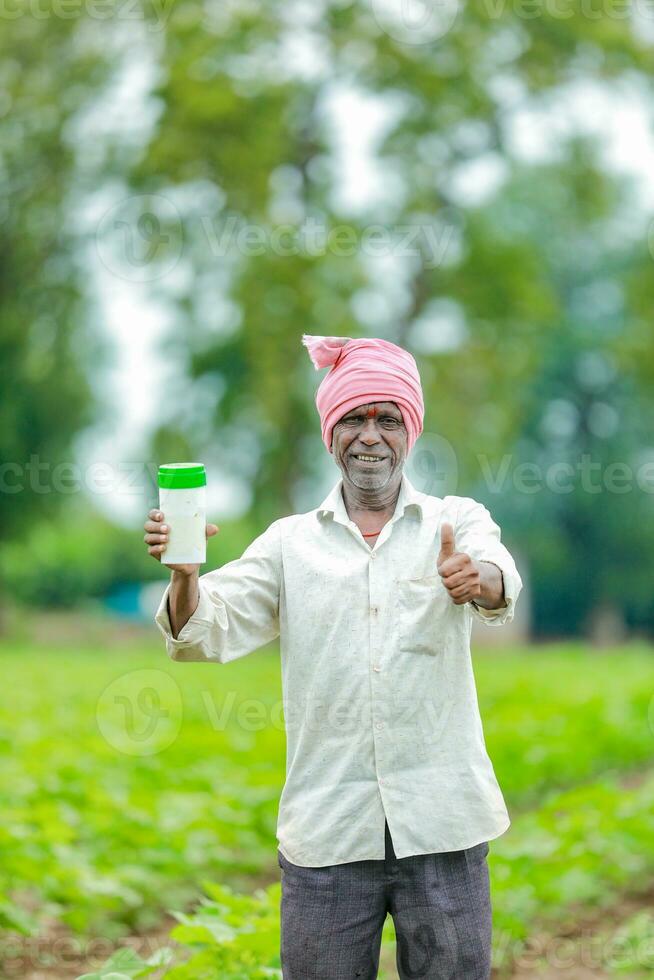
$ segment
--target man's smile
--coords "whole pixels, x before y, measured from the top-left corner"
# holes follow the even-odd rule
[[[363,454],[352,454],[353,459],[366,465],[375,465],[388,458],[388,457],[375,456],[371,455]]]

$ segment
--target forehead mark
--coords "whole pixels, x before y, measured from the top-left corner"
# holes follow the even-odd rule
[[[365,409],[367,417],[373,417],[378,414],[387,414],[391,415],[401,413],[394,403],[385,403],[384,407],[380,408],[378,403],[370,403],[367,409],[362,405],[347,412],[345,417],[348,417],[357,413],[362,413]]]
[[[393,403],[386,403],[380,408],[378,404],[368,403],[368,409],[363,405],[349,411],[344,415],[342,420],[352,418],[357,414],[361,414],[365,411],[367,418],[373,418],[378,415],[388,415],[393,417],[399,422],[403,421],[401,410]]]

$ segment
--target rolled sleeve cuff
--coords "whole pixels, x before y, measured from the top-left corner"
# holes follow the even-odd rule
[[[171,587],[171,583],[166,587],[154,618],[157,625],[165,639],[169,653],[189,647],[198,645],[207,635],[207,629],[213,625],[216,619],[216,613],[221,619],[219,605],[224,608],[224,603],[214,594],[213,601],[207,593],[203,583],[199,580],[199,601],[196,609],[188,621],[181,629],[176,639],[172,635],[172,629],[168,612],[168,599]]]
[[[522,584],[518,576],[499,559],[484,558],[483,560],[491,562],[499,567],[503,577],[505,606],[494,609],[490,609],[477,605],[473,599],[469,604],[471,611],[476,618],[487,626],[501,626],[509,623],[514,619],[515,604]]]

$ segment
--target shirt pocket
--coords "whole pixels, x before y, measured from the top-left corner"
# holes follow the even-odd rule
[[[449,609],[451,602],[450,596],[442,582],[441,576],[437,573],[429,576],[397,580],[399,629],[399,650],[404,653],[425,654],[438,654],[444,650]]]

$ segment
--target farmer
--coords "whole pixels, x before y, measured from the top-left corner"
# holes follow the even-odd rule
[[[315,395],[323,441],[343,475],[317,509],[275,520],[237,559],[200,576],[198,565],[171,566],[171,578],[155,617],[171,659],[182,662],[230,663],[279,637],[287,746],[286,775],[277,821],[278,861],[281,871],[281,957],[284,980],[370,980],[377,976],[382,930],[388,912],[395,922],[399,977],[446,980],[486,980],[490,975],[492,917],[487,861],[488,841],[506,832],[511,822],[484,743],[470,652],[471,618],[496,627],[511,620],[523,582],[488,510],[472,498],[453,495],[439,498],[415,490],[402,468],[423,426],[423,397],[416,362],[409,352],[383,339],[302,336],[315,368],[331,367]],[[163,514],[152,509],[144,526],[149,553],[159,560],[167,541]],[[209,523],[207,537],[219,530]]]

